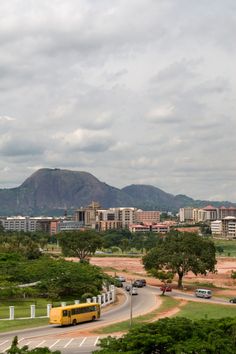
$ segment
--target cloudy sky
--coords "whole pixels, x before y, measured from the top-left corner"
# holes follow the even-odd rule
[[[130,184],[151,184],[173,194],[185,194],[194,198],[203,199],[236,201],[236,160],[234,154],[236,150],[236,50],[235,42],[236,30],[236,0],[41,0],[1,0],[0,6],[0,188],[17,187],[31,174],[41,167],[61,168],[90,172],[102,181],[117,187],[123,187]]]

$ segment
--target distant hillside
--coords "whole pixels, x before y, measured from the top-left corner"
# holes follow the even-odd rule
[[[229,202],[220,202],[196,201],[184,195],[179,195],[175,196],[165,192],[155,187],[147,185],[131,185],[121,189],[116,188],[100,181],[90,173],[84,172],[45,168],[37,171],[24,181],[23,184],[16,188],[6,189],[0,189],[0,215],[62,215],[65,209],[69,210],[89,205],[92,201],[98,201],[103,208],[122,206],[133,206],[146,210],[151,209],[155,210],[176,211],[181,207],[186,206],[196,206],[200,207],[210,203],[214,205],[234,205]]]

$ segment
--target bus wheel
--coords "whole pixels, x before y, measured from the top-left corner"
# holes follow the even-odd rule
[[[96,316],[93,316],[92,319],[92,321],[95,321],[96,320]]]
[[[72,323],[73,326],[77,325],[76,319],[74,319]]]

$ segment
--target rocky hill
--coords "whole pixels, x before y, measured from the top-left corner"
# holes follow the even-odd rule
[[[6,189],[0,189],[0,215],[63,215],[64,211],[86,206],[93,201],[98,201],[103,208],[122,206],[132,206],[142,208],[145,210],[154,210],[177,211],[180,207],[187,206],[202,206],[210,203],[207,201],[194,201],[193,199],[183,195],[174,196],[155,187],[147,185],[134,185],[128,186],[122,189],[118,189],[100,181],[90,173],[57,169],[49,169],[45,168],[39,170],[26,179],[23,184],[16,188]],[[228,202],[224,205],[234,205]],[[216,202],[220,205],[224,203]]]

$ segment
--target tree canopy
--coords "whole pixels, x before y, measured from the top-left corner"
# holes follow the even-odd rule
[[[115,354],[119,353],[136,354],[194,354],[232,354],[236,352],[235,332],[236,328],[236,320],[232,318],[225,318],[221,319],[192,321],[185,318],[178,317],[174,318],[165,318],[158,321],[133,328],[125,335],[119,338],[112,337],[110,336],[101,340],[99,350],[92,353],[103,354]]]
[[[62,249],[62,253],[66,256],[70,256],[77,257],[82,261],[88,260],[90,256],[92,256],[96,251],[96,250],[102,246],[102,237],[97,233],[91,230],[87,230],[83,231],[68,231],[60,233],[58,236],[59,243]]]
[[[213,272],[215,271],[216,258],[214,253],[216,253],[214,243],[210,240],[198,235],[194,233],[184,233],[175,231],[168,234],[164,238],[160,239],[157,246],[149,251],[143,258],[143,263],[146,270],[155,277],[159,271],[167,272],[171,272],[178,275],[178,287],[181,288],[184,275],[191,271],[196,275],[199,274],[207,274],[208,271]]]

